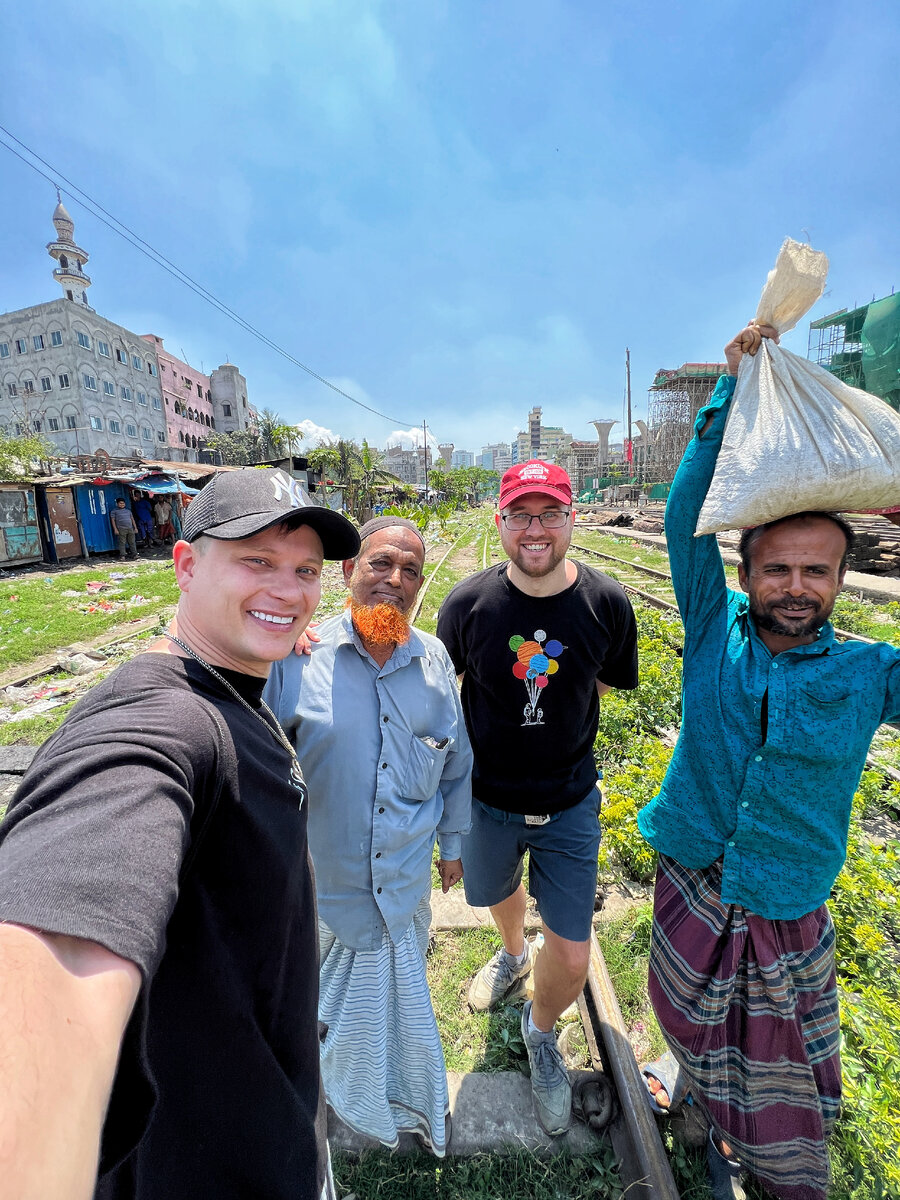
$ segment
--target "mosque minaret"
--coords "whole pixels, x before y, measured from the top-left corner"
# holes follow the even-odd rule
[[[58,191],[58,202],[52,218],[57,234],[57,239],[47,245],[47,251],[58,264],[52,274],[62,288],[65,298],[90,309],[87,297],[87,289],[91,284],[91,278],[82,270],[88,259],[88,254],[74,242],[74,224],[62,202]]]

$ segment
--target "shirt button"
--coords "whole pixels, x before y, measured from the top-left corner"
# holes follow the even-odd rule
[[[376,852],[375,857],[376,859],[380,859],[381,855],[382,857],[382,852]]]
[[[387,769],[387,763],[385,762],[384,761],[381,765],[382,769]]]
[[[746,808],[745,809],[749,806],[749,802],[745,801],[743,802],[742,803],[742,808]]]
[[[379,887],[376,890],[377,894],[381,895],[380,894],[382,893],[382,889],[383,888]]]
[[[379,807],[378,812],[379,814],[383,814],[385,810],[384,807]]]
[[[726,844],[728,844],[728,846],[733,848],[735,846],[735,842],[734,841],[730,841]]]
[[[778,665],[777,662],[773,662],[772,667],[773,670],[778,669]]]
[[[762,760],[762,756],[761,755],[757,755],[754,757],[754,761],[759,762],[763,761]]]
[[[383,718],[383,720],[386,724],[389,720],[389,716],[388,715],[384,715]]]

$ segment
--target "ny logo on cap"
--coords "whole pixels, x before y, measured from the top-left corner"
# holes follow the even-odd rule
[[[288,500],[293,508],[306,507],[308,503],[304,495],[299,481],[277,470],[271,477],[276,502],[280,502],[284,499]]]

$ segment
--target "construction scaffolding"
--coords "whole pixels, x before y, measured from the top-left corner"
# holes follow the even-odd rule
[[[692,435],[694,421],[698,411],[708,400],[714,390],[719,376],[727,372],[726,363],[685,363],[677,369],[659,369],[649,390],[648,407],[649,418],[644,479],[656,483],[670,483]]]
[[[900,295],[893,295],[850,310],[844,309],[810,323],[808,357],[851,386],[857,387],[883,399],[894,408],[900,410]]]

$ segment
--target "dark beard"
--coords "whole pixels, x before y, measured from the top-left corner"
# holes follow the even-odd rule
[[[803,623],[788,625],[783,624],[770,611],[756,607],[751,600],[750,605],[750,612],[758,630],[764,630],[779,636],[799,639],[817,633],[829,619],[830,611],[826,612],[820,608],[813,616]]]

